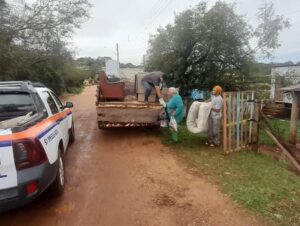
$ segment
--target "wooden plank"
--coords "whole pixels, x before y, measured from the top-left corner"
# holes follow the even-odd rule
[[[231,118],[232,114],[232,105],[231,103],[232,93],[228,93],[228,116],[227,114],[228,120],[228,125],[229,123],[228,130],[228,152],[226,153],[231,152],[232,148],[231,142],[232,136],[232,127],[230,125],[232,117]]]
[[[241,145],[244,149],[245,146],[244,139],[244,109],[245,105],[244,100],[245,93],[243,92],[241,92],[241,119],[240,117],[241,123]]]
[[[250,114],[250,119],[253,119],[254,109],[254,92],[252,92],[251,95],[251,99],[252,103],[251,101]],[[250,122],[249,127],[249,143],[252,143],[252,138],[251,140],[252,136],[252,128],[253,124],[251,120]]]
[[[97,104],[97,108],[137,108],[135,109],[144,108],[151,108],[158,109],[163,107],[158,103],[149,103],[134,101],[125,101],[123,102],[98,102]]]
[[[232,95],[232,122],[236,123],[236,92],[233,92]],[[232,138],[231,136],[232,142],[232,151],[235,151],[236,149],[236,126],[232,126]]]
[[[236,120],[235,122],[227,123],[226,126],[227,127],[231,126],[235,126],[236,127],[238,123]],[[246,123],[247,121],[248,120],[244,120],[243,123]],[[241,120],[241,122],[242,122],[242,121]]]
[[[247,93],[247,99],[246,97],[247,104],[246,102],[247,106],[247,109],[245,113],[246,115],[247,120],[251,119],[250,118],[251,112],[251,103],[247,102],[250,100],[251,100],[251,93]],[[247,138],[246,143],[248,144],[250,143],[249,134],[250,124],[249,120],[246,125],[245,136],[246,140]]]
[[[252,127],[252,139],[251,137],[252,143],[252,150],[257,151],[258,151],[259,132],[259,124],[260,108],[260,103],[256,102],[254,104],[254,112],[253,119],[254,121]]]
[[[126,108],[128,109],[116,108],[112,109],[108,108],[99,108],[97,109],[98,117],[98,121],[105,122],[136,123],[154,123],[159,121],[159,119],[160,109],[142,109]]]
[[[223,94],[223,104],[224,102],[223,107],[223,149],[225,153],[228,151],[227,142],[228,144],[227,139],[228,139],[227,134],[227,100],[226,95],[228,94],[224,93]]]
[[[300,96],[300,92],[293,92],[292,97],[293,98],[292,105],[291,115],[290,126],[290,143],[295,145],[297,142],[297,127],[298,123],[299,109]]]
[[[276,144],[283,152],[293,164],[296,167],[299,172],[300,170],[300,166],[298,162],[296,160],[282,144],[281,146],[281,144],[278,140],[268,129],[264,128],[264,130],[266,133]]]
[[[240,135],[241,137],[240,130],[240,118],[241,102],[240,93],[239,91],[237,92],[236,105],[237,106],[236,109],[237,116],[236,123],[237,121],[236,126],[236,147],[238,151],[240,148]]]

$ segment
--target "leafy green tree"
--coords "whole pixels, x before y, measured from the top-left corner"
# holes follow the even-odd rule
[[[156,34],[150,37],[148,54],[148,58],[145,69],[148,71],[155,70],[161,70],[172,75],[169,81],[170,84],[180,87],[182,91],[187,91],[193,88],[204,89],[211,89],[214,84],[220,84],[227,90],[242,89],[246,89],[253,80],[253,74],[251,77],[251,65],[254,61],[256,53],[260,52],[266,56],[270,56],[271,51],[279,46],[279,41],[278,36],[280,31],[289,26],[288,22],[281,17],[275,16],[272,4],[267,4],[259,10],[258,16],[261,22],[256,30],[246,23],[244,17],[236,14],[233,5],[218,0],[212,8],[208,9],[206,2],[202,2],[195,7],[176,15],[174,25],[168,25],[164,28],[159,28]],[[257,45],[255,48],[251,47],[249,41],[255,38]],[[268,31],[262,29],[270,24],[274,25]],[[268,40],[268,38],[272,34],[277,37]]]
[[[54,0],[50,1],[46,0],[37,0],[31,3],[24,1],[9,1],[0,0],[0,80],[30,80],[43,82],[59,93],[65,90],[68,83],[64,81],[68,75],[65,69],[65,64],[73,62],[72,54],[68,49],[68,41],[74,32],[89,16],[89,9],[91,6],[88,0]]]

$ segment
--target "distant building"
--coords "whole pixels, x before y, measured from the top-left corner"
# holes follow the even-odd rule
[[[285,91],[280,88],[282,88],[293,85],[300,84],[300,65],[282,65],[278,66],[273,66],[271,70],[271,82],[270,99],[271,99],[277,102],[290,103],[292,103],[292,96],[290,92],[283,92]]]
[[[120,73],[119,63],[117,61],[113,60],[107,60],[105,64],[105,72],[108,77],[119,77],[120,75],[119,71]]]

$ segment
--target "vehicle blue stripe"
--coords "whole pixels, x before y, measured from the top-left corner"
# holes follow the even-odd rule
[[[58,125],[56,122],[54,123],[41,133],[36,137],[39,139],[40,139],[45,136],[48,132],[57,126]]]
[[[12,146],[12,142],[10,141],[1,141],[0,143],[0,147],[7,147]]]
[[[0,180],[2,178],[6,178],[8,176],[6,175],[1,175],[0,173]]]
[[[55,122],[49,127],[37,136],[38,139],[40,139],[46,135],[51,130],[58,125],[65,119],[68,117],[66,116],[64,117],[59,119]],[[68,114],[69,116],[69,113]]]

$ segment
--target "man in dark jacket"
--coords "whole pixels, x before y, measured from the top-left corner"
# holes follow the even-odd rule
[[[155,88],[157,99],[161,99],[162,97],[160,90],[164,81],[165,77],[166,79],[166,74],[165,74],[162,72],[158,71],[154,71],[154,72],[149,73],[143,77],[142,81],[144,88],[145,92],[144,101],[148,101],[148,99],[151,94],[153,88]]]

